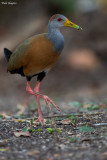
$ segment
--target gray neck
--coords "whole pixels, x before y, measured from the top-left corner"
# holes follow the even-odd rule
[[[53,44],[54,50],[58,53],[60,53],[64,47],[64,38],[59,29],[59,28],[52,27],[54,28],[52,28],[49,24],[48,27],[48,32],[47,37]]]

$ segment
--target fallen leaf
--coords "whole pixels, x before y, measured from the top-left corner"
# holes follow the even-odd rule
[[[34,150],[30,152],[27,152],[28,155],[35,155],[40,153],[40,151],[36,150]]]
[[[36,130],[31,128],[29,128],[28,131],[31,132],[39,132],[43,129],[40,128]]]
[[[83,108],[84,108],[91,111],[92,110],[97,110],[101,108],[100,105],[97,105],[92,102],[89,102],[85,104],[84,103]]]
[[[79,132],[92,132],[94,129],[91,127],[86,126],[82,126],[79,128]]]
[[[20,119],[16,121],[21,122],[24,120]]]
[[[0,140],[0,147],[1,147],[5,146],[8,141],[5,139],[4,140]]]
[[[0,152],[3,152],[8,151],[8,148],[0,148]]]
[[[61,144],[57,146],[59,147],[63,150],[67,147],[65,146],[67,145]]]
[[[92,110],[98,110],[99,108],[99,106],[97,105],[92,105],[94,106],[87,107],[87,110],[91,111]]]
[[[90,141],[90,139],[85,137],[80,141],[82,142],[86,141]]]
[[[54,157],[59,157],[60,156],[57,152],[56,154],[55,152]]]
[[[67,132],[68,135],[72,135],[74,133],[70,132]]]
[[[53,133],[54,132],[54,128],[47,128],[48,133]]]
[[[9,118],[11,117],[4,112],[0,112],[0,117],[1,119],[5,118]]]
[[[73,121],[71,120],[65,120],[67,119],[63,120],[60,122],[63,124],[69,124]]]
[[[30,132],[26,131],[28,132],[24,132],[20,131],[21,132],[14,132],[14,134],[16,137],[25,136],[31,137]]]
[[[54,132],[62,132],[60,129],[56,128],[47,128],[48,133],[52,134]]]
[[[58,132],[63,132],[61,130],[56,128],[55,131]]]
[[[67,155],[72,156],[73,156],[73,153],[71,153]]]

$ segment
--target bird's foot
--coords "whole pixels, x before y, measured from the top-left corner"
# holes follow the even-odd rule
[[[51,107],[50,103],[59,111],[60,111],[59,107],[56,105],[54,103],[48,96],[44,95],[43,95],[39,97],[43,98],[50,109],[51,111]]]
[[[37,120],[34,121],[36,122],[40,122],[42,125],[44,121],[43,116],[39,116]]]

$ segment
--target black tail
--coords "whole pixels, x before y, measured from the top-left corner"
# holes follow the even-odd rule
[[[6,48],[4,48],[4,54],[7,61],[9,61],[10,57],[12,53],[11,51]]]

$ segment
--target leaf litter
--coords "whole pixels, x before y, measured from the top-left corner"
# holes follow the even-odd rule
[[[14,132],[14,135],[17,137],[24,136],[31,137],[30,132],[26,131],[26,132],[21,131],[19,132]]]
[[[45,123],[42,127],[39,123],[35,123],[35,118],[29,118],[29,116],[27,116],[23,119],[23,115],[19,116],[18,114],[16,115],[20,117],[18,119],[12,116],[8,117],[8,115],[4,117],[4,116],[0,118],[1,123],[0,134],[1,139],[4,139],[4,143],[3,141],[0,142],[1,146],[0,147],[2,155],[6,157],[7,155],[11,159],[14,152],[11,152],[11,154],[9,154],[10,150],[14,150],[16,155],[16,151],[21,156],[22,156],[22,160],[28,159],[35,160],[35,156],[38,159],[43,160],[52,157],[56,158],[55,160],[58,158],[64,160],[68,158],[68,160],[72,158],[72,160],[78,155],[81,159],[85,160],[84,155],[89,157],[87,150],[91,153],[91,160],[95,160],[95,153],[98,160],[99,159],[99,155],[101,156],[101,160],[105,158],[106,154],[105,148],[106,146],[106,139],[107,135],[106,133],[107,129],[104,129],[106,122],[106,113],[104,109],[103,110],[103,112],[99,112],[102,108],[98,107],[97,110],[93,110],[89,111],[85,105],[86,112],[81,112],[81,108],[84,108],[84,105],[76,102],[72,104],[74,108],[78,108],[78,112],[75,113],[69,112],[69,114],[59,115],[54,115],[44,116],[45,118]],[[23,149],[24,154],[22,155],[19,151],[23,148]],[[91,146],[94,146],[94,149],[91,150]],[[97,124],[103,124],[98,126],[97,128]],[[16,159],[16,160],[19,159],[18,155]],[[3,155],[4,152],[8,154]],[[89,104],[89,106],[94,104]],[[71,152],[73,156],[70,155]],[[71,102],[70,105],[72,105]]]

